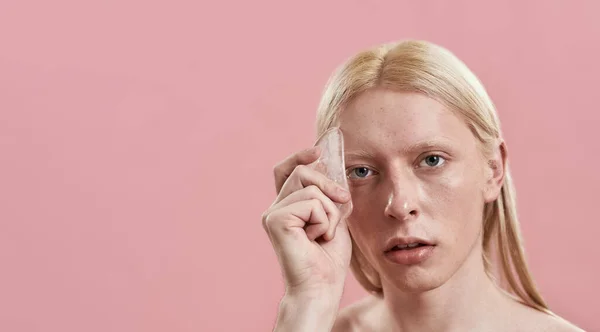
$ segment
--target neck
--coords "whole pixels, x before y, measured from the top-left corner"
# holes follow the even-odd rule
[[[392,322],[393,326],[397,326],[400,331],[463,331],[478,330],[482,328],[481,324],[489,323],[493,318],[495,313],[507,304],[507,298],[488,276],[485,272],[481,250],[473,250],[470,256],[453,276],[441,286],[429,291],[418,293],[406,293],[391,285],[384,285],[384,301],[389,318]]]

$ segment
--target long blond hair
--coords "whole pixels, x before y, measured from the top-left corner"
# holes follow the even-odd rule
[[[350,58],[335,71],[327,83],[319,105],[317,117],[317,135],[321,135],[326,130],[336,124],[341,108],[362,92],[373,87],[383,87],[401,91],[408,91],[422,93],[443,103],[463,116],[474,135],[480,141],[483,151],[489,152],[493,144],[501,138],[500,124],[493,104],[484,87],[479,80],[463,62],[445,48],[425,41],[409,40],[386,44],[362,51]],[[520,299],[523,303],[544,312],[551,313],[537,289],[527,266],[517,217],[514,188],[508,166],[506,166],[504,182],[499,197],[484,207],[483,230],[483,259],[486,272],[492,279],[499,281],[504,290]],[[353,240],[353,252],[351,262],[351,269],[358,282],[369,292],[382,294],[381,277],[370,264]],[[500,261],[499,267],[494,265],[495,257]]]

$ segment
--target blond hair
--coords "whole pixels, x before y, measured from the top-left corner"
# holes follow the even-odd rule
[[[490,152],[495,142],[501,139],[500,123],[493,104],[484,87],[479,80],[463,62],[445,48],[425,41],[408,40],[400,42],[385,44],[360,52],[349,59],[333,73],[326,85],[318,110],[317,119],[317,136],[336,124],[342,108],[360,93],[368,89],[378,87],[388,88],[396,90],[422,93],[441,102],[464,117],[475,137],[480,141],[483,151]],[[501,193],[498,198],[484,207],[483,228],[483,259],[486,272],[492,279],[496,280],[493,268],[498,268],[497,274],[504,290],[518,297],[523,303],[544,312],[550,313],[546,304],[536,288],[526,262],[516,210],[515,195],[511,176],[507,165]],[[351,262],[351,269],[358,282],[369,292],[382,293],[381,281],[380,277],[353,240],[353,252]],[[492,265],[494,253],[502,263],[498,266]]]

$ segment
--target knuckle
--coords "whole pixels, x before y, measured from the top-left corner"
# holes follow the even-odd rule
[[[297,165],[294,169],[292,173],[295,173],[300,176],[305,176],[308,171],[308,166],[304,165]]]
[[[320,200],[318,199],[314,198],[310,200],[311,207],[315,210],[318,210],[322,205]]]
[[[321,190],[315,185],[310,185],[306,187],[306,189],[311,197],[315,198],[320,196],[321,192]]]
[[[304,179],[307,177],[307,173],[308,171],[306,166],[302,165],[299,165],[295,167],[289,174],[288,180],[291,179],[295,179],[295,181],[299,180],[300,179]]]
[[[271,222],[271,214],[269,210],[266,211],[262,213],[262,225],[265,230],[267,230],[268,229]]]
[[[281,176],[282,172],[282,165],[280,162],[273,167],[273,173],[276,178],[280,176]]]

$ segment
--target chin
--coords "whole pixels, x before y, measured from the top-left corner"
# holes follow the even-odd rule
[[[382,273],[382,279],[392,287],[406,293],[421,293],[433,290],[443,285],[448,279],[441,274],[422,267],[418,267],[414,267],[402,268],[402,272],[397,269],[393,269],[396,271],[387,271]]]

